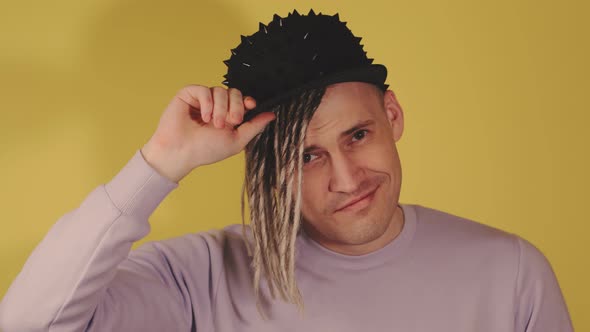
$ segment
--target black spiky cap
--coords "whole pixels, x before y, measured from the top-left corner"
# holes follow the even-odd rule
[[[319,87],[341,82],[357,81],[375,84],[385,91],[389,85],[384,84],[387,74],[386,66],[372,63],[373,59],[368,59],[359,38],[354,36],[350,29],[346,27],[346,22],[341,22],[338,13],[332,16],[315,13],[312,8],[307,15],[301,15],[295,10],[283,18],[275,14],[272,21],[267,25],[260,23],[258,31],[251,36],[241,36],[241,43],[232,50],[230,59],[224,61],[228,68],[223,84],[230,88],[238,88],[244,96],[252,96],[257,102],[257,108],[246,113],[244,121],[293,95],[307,88]]]

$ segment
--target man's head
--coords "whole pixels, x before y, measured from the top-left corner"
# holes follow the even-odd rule
[[[254,250],[246,243],[249,253],[253,256],[254,288],[260,312],[258,297],[261,275],[265,276],[272,298],[278,293],[283,300],[297,304],[302,309],[302,300],[295,282],[295,241],[303,226],[308,234],[326,247],[345,253],[357,254],[379,247],[391,233],[391,221],[396,214],[401,180],[401,172],[395,143],[401,136],[403,125],[402,110],[385,82],[387,69],[368,58],[359,37],[354,36],[337,14],[330,16],[310,11],[308,15],[301,15],[295,11],[286,17],[275,16],[268,25],[261,24],[257,32],[249,36],[242,36],[240,45],[232,50],[230,59],[223,62],[229,67],[223,85],[241,90],[243,95],[252,96],[257,102],[257,108],[245,114],[245,121],[259,112],[270,111],[277,117],[245,147],[246,175],[244,186],[250,209],[250,226],[254,239]],[[370,198],[346,208],[354,200],[370,193]]]

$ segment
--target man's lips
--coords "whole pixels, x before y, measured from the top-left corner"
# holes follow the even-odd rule
[[[370,191],[370,192],[362,194],[344,204],[344,205],[336,209],[334,212],[338,212],[360,201],[371,195],[376,191],[378,187]]]

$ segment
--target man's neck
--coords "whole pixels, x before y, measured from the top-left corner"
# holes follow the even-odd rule
[[[312,228],[311,230],[305,223],[302,230],[306,233],[306,235],[324,247],[330,250],[344,255],[357,256],[368,254],[384,247],[395,239],[401,232],[405,223],[404,213],[402,208],[398,205],[390,222],[382,235],[370,242],[361,245],[351,246],[349,245],[345,247],[337,244],[330,245],[328,241],[321,241],[322,235]]]

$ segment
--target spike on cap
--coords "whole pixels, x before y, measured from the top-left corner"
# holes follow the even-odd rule
[[[245,44],[246,42],[250,45],[254,44],[253,43],[249,38],[243,35],[241,35],[241,40],[242,44]]]
[[[300,16],[299,12],[295,9],[294,9],[292,14],[295,16]]]
[[[259,31],[264,31],[265,34],[269,33],[268,32],[266,25],[264,25],[261,21],[259,24]]]
[[[310,16],[316,16],[316,13],[312,10],[314,9],[310,9],[309,13],[307,14]]]

